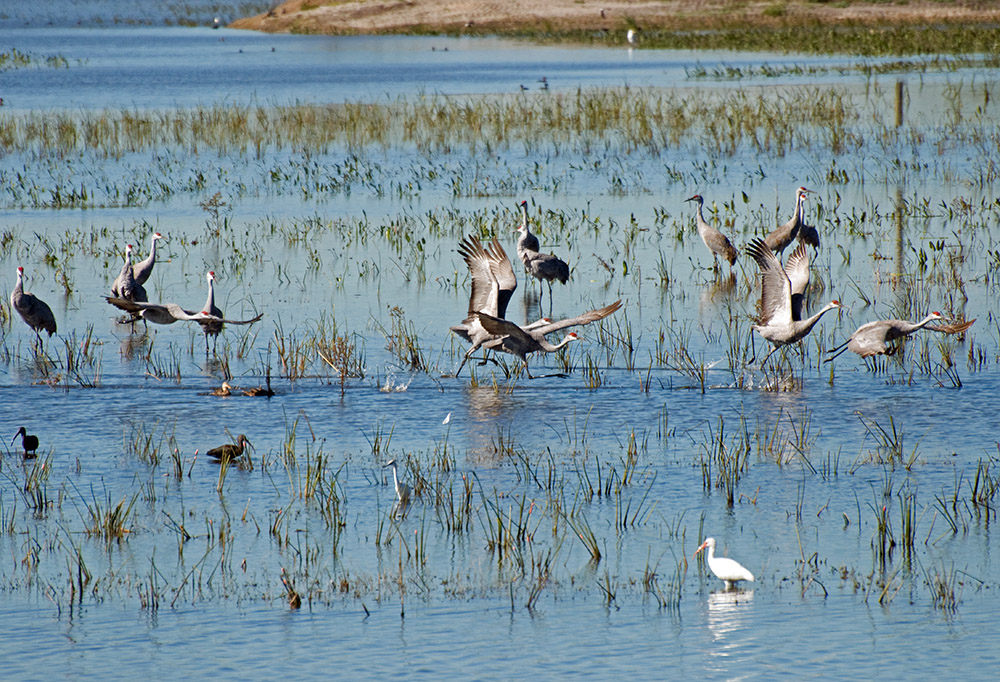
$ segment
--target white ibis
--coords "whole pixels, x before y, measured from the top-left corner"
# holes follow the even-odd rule
[[[734,560],[724,557],[715,557],[716,540],[710,536],[699,546],[694,555],[695,556],[704,549],[708,547],[707,562],[709,568],[715,576],[724,581],[726,590],[734,588],[737,582],[744,580],[750,582],[754,582],[754,577],[750,571]]]

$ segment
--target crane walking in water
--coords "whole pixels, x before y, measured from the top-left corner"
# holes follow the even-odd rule
[[[263,312],[248,320],[233,320],[225,319],[222,312],[214,303],[214,272],[206,273],[209,291],[207,301],[200,312],[193,312],[182,308],[174,303],[153,303],[133,301],[115,297],[105,297],[108,302],[128,312],[138,313],[144,320],[157,324],[167,325],[179,321],[193,321],[199,323],[205,336],[205,351],[207,356],[209,351],[208,336],[212,335],[214,340],[213,345],[225,324],[243,325],[255,323],[262,318]]]
[[[547,283],[550,295],[550,314],[552,309],[552,283],[555,279],[564,284],[569,280],[569,264],[550,253],[546,254],[539,252],[539,243],[537,237],[531,233],[528,225],[527,202],[522,200],[521,204],[522,214],[522,221],[518,229],[517,253],[528,273],[534,278]],[[538,301],[541,310],[541,294]]]
[[[17,431],[11,441],[11,446],[20,435],[24,458],[33,458],[37,456],[37,449],[39,446],[39,438],[35,435],[26,434],[26,428],[22,426]]]
[[[724,557],[715,557],[716,540],[710,536],[699,546],[694,555],[695,556],[704,549],[708,548],[707,559],[707,564],[714,575],[724,581],[726,590],[734,589],[737,582],[744,580],[750,582],[754,582],[754,577],[750,571],[734,560]]]
[[[770,233],[764,238],[764,242],[771,251],[780,255],[787,246],[798,237],[802,222],[803,210],[803,203],[807,198],[807,194],[815,192],[804,187],[799,187],[796,192],[795,210],[791,219]]]
[[[713,253],[713,269],[717,272],[719,268],[718,259],[720,255],[727,260],[731,269],[737,260],[737,250],[725,235],[704,219],[702,210],[704,199],[699,193],[685,200],[685,202],[697,201],[696,216],[696,224],[698,233],[705,245]]]
[[[40,330],[47,331],[50,338],[57,330],[57,324],[51,309],[45,302],[32,294],[23,291],[24,268],[20,266],[17,269],[17,278],[15,286],[10,295],[11,306],[19,314],[22,319],[35,333],[38,344],[41,344]]]
[[[761,364],[762,368],[773,353],[783,346],[796,343],[807,335],[823,314],[830,310],[841,307],[840,301],[833,300],[811,317],[803,319],[804,295],[809,279],[809,259],[805,244],[800,244],[789,258],[784,269],[776,256],[762,239],[752,239],[746,250],[757,263],[761,274],[761,288],[760,321],[752,328],[774,345]]]
[[[940,312],[934,311],[918,322],[911,322],[906,320],[892,319],[872,321],[860,326],[846,342],[831,350],[826,362],[830,362],[848,349],[865,359],[878,354],[893,355],[898,351],[898,347],[894,342],[923,328],[941,333],[954,334],[965,332],[976,320],[958,323],[928,326],[930,322],[944,318]]]

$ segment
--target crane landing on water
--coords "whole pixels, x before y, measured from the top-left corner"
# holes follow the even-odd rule
[[[873,321],[860,326],[847,341],[831,350],[829,357],[823,362],[830,362],[848,349],[863,358],[881,354],[893,355],[900,349],[894,342],[922,329],[948,334],[956,334],[966,332],[976,320],[950,324],[934,325],[928,324],[945,316],[936,311],[929,314],[922,320],[917,322],[895,319]]]

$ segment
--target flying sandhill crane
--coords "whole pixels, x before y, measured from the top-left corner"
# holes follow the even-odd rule
[[[476,312],[484,312],[504,319],[507,308],[517,283],[510,261],[500,243],[495,237],[485,249],[477,236],[468,236],[461,241],[458,250],[467,264],[471,281],[471,290],[467,316],[459,325],[451,326],[450,330],[471,344],[455,374],[457,376],[466,362],[485,342],[497,338],[484,329],[476,316]],[[529,329],[551,322],[547,317],[528,325]]]
[[[796,191],[795,209],[792,218],[765,237],[764,242],[771,251],[780,255],[783,251],[798,235],[802,222],[803,208],[802,204],[806,199],[808,193],[815,193],[804,187],[799,187]]]
[[[230,443],[208,450],[206,454],[210,457],[220,460],[231,460],[240,458],[244,452],[244,448],[252,445],[244,434],[240,434],[237,438],[235,443]]]
[[[744,580],[754,583],[754,577],[750,571],[734,560],[724,557],[715,557],[716,540],[710,536],[696,549],[695,556],[704,549],[708,547],[707,562],[709,568],[715,576],[724,581],[726,590],[733,589],[737,582]]]
[[[191,321],[199,323],[205,336],[206,355],[208,355],[208,336],[212,335],[216,339],[225,324],[244,325],[259,321],[263,317],[262,313],[253,318],[245,320],[233,320],[225,319],[222,312],[214,303],[214,271],[207,274],[209,293],[205,304],[201,312],[193,312],[182,308],[174,303],[153,303],[134,301],[113,297],[105,297],[108,302],[125,311],[139,314],[144,320],[157,324],[172,324],[178,321]]]
[[[37,449],[39,445],[39,440],[37,436],[27,434],[26,428],[22,426],[17,431],[11,441],[11,446],[19,435],[21,437],[21,441],[24,458],[32,458],[37,456]]]
[[[823,314],[830,310],[842,307],[838,300],[831,301],[811,317],[803,319],[804,293],[809,281],[809,258],[804,244],[800,244],[789,258],[784,269],[776,256],[762,239],[753,239],[747,246],[748,253],[757,262],[761,276],[761,290],[760,321],[752,328],[774,345],[761,364],[762,368],[771,355],[782,346],[795,343],[807,335]]]
[[[697,201],[696,218],[697,231],[703,242],[713,254],[713,269],[718,271],[718,256],[720,255],[728,261],[731,269],[737,258],[737,251],[728,238],[704,219],[702,209],[704,200],[701,195],[697,194],[685,200],[684,202]]]
[[[548,284],[550,295],[550,312],[552,307],[552,281],[557,280],[564,285],[569,279],[569,268],[568,264],[551,253],[547,254],[540,253],[537,248],[528,248],[532,245],[538,245],[538,240],[528,229],[526,202],[522,202],[522,212],[523,220],[517,231],[520,235],[517,244],[517,253],[528,273],[533,277]],[[541,295],[538,303],[541,307]]]
[[[10,295],[10,301],[13,309],[17,311],[26,324],[35,332],[37,340],[41,344],[40,330],[47,331],[50,338],[57,330],[57,324],[51,309],[45,302],[32,294],[23,292],[23,284],[24,268],[20,266],[17,269],[17,277],[16,284]]]
[[[395,459],[392,459],[382,467],[387,468],[391,467],[393,472],[394,485],[397,498],[397,503],[401,508],[405,508],[409,503],[411,494],[411,489],[409,485],[399,480],[397,472],[397,463]]]
[[[927,326],[931,321],[943,319],[943,315],[936,311],[929,314],[919,322],[894,319],[872,321],[860,326],[846,342],[831,350],[829,357],[824,361],[829,362],[847,350],[854,352],[864,359],[878,354],[893,355],[898,351],[898,347],[894,342],[923,328],[932,331],[949,334],[964,333],[976,320],[959,323]]]
[[[136,284],[140,285],[144,285],[149,278],[155,264],[156,251],[157,241],[165,239],[158,231],[151,236],[151,244],[149,253],[147,258],[132,266],[133,277]]]
[[[527,355],[534,352],[553,352],[571,342],[580,339],[576,334],[569,334],[558,344],[554,345],[547,341],[546,335],[566,328],[588,324],[606,317],[619,309],[623,304],[620,299],[600,309],[594,309],[575,317],[542,324],[537,324],[530,328],[523,328],[511,322],[482,313],[477,313],[481,323],[486,331],[498,337],[483,344],[484,348],[502,351],[519,357],[524,363],[526,372],[529,379],[533,378],[527,366]]]

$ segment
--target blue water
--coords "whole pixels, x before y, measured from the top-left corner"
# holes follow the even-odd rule
[[[577,171],[599,155],[540,156],[508,151],[479,163],[498,177],[540,164],[542,178],[567,177],[558,189],[526,194],[562,216],[584,207],[601,220],[601,230],[561,228],[532,205],[546,244],[575,266],[570,284],[554,288],[556,317],[623,299],[626,307],[608,322],[629,323],[637,351],[634,372],[617,356],[609,364],[592,325],[570,352],[570,376],[508,382],[494,366],[473,367],[479,385],[449,376],[463,349],[445,330],[465,315],[468,285],[455,246],[467,228],[456,220],[433,232],[427,216],[498,214],[497,234],[511,255],[518,196],[451,197],[445,178],[406,198],[380,196],[364,186],[318,198],[230,189],[260,182],[260,169],[301,152],[275,149],[258,165],[208,152],[179,162],[224,170],[218,188],[233,205],[231,232],[215,240],[198,205],[216,186],[139,206],[60,210],[5,206],[2,229],[12,235],[0,259],[4,279],[25,264],[29,288],[51,304],[61,327],[48,352],[63,359],[92,323],[99,367],[80,370],[98,386],[86,387],[59,367],[52,387],[37,365],[30,332],[17,319],[3,325],[0,431],[8,445],[0,462],[0,620],[17,635],[0,643],[5,677],[215,678],[340,676],[505,679],[533,676],[763,678],[926,677],[945,662],[951,675],[988,680],[997,655],[993,599],[1000,582],[992,552],[993,511],[971,505],[972,484],[980,460],[996,467],[996,300],[991,282],[995,191],[949,169],[996,155],[969,142],[931,158],[900,144],[899,155],[934,161],[904,185],[902,197],[932,196],[988,208],[906,220],[899,281],[891,212],[897,186],[880,179],[837,185],[828,182],[826,152],[804,147],[779,160],[741,154],[704,170],[706,188],[666,184],[663,158],[639,153],[616,161],[648,187],[615,195],[604,173]],[[536,92],[544,75],[555,92],[625,84],[686,87],[684,67],[711,59],[756,62],[766,57],[533,47],[497,40],[275,36],[195,28],[54,29],[3,28],[0,38],[30,54],[66,56],[68,69],[27,68],[4,73],[5,110],[187,107],[222,102],[335,102],[419,95]],[[814,265],[825,286],[813,306],[837,296],[847,310],[827,315],[805,345],[805,361],[787,354],[800,382],[785,391],[760,391],[761,373],[726,370],[730,310],[746,336],[757,299],[752,266],[741,260],[734,291],[719,294],[683,200],[698,190],[736,204],[735,242],[761,232],[751,213],[756,206],[787,213],[794,186],[805,183],[820,192],[808,215],[823,227],[824,246]],[[152,326],[138,343],[101,299],[119,266],[119,242],[134,238],[144,256],[151,228],[169,236],[150,284],[158,297],[196,308],[205,298],[205,270],[217,271],[217,298],[229,317],[266,313],[257,326],[227,328],[218,344],[237,385],[257,386],[270,366],[278,395],[269,400],[205,395],[226,373],[219,359],[205,359],[198,329]],[[979,318],[964,343],[928,333],[912,337],[904,358],[875,373],[851,353],[826,366],[818,345],[833,347],[864,321],[891,315],[909,295],[927,306]],[[364,358],[365,376],[345,382],[314,357],[306,377],[290,382],[281,368],[275,336],[308,336],[324,318],[353,340]],[[382,465],[394,456],[411,484],[419,471],[457,497],[465,478],[475,481],[471,522],[460,532],[448,532],[444,509],[425,491],[402,520],[390,517],[394,488]],[[745,433],[752,446],[732,509],[701,471],[719,431],[729,448]],[[933,138],[949,78],[995,89],[996,72],[909,82],[914,128]],[[690,556],[706,534],[755,574],[757,582],[733,596]],[[68,297],[39,252],[40,234],[57,243],[65,232],[91,234],[100,248],[68,255],[75,290]],[[374,226],[350,244],[328,223],[299,245],[259,227],[317,215],[324,221],[356,219],[363,210]],[[41,437],[49,503],[36,512],[24,484],[33,467],[5,437],[22,424]],[[708,370],[705,393],[688,373],[649,364],[661,331],[676,331]],[[906,494],[916,495],[915,553],[908,560],[898,543],[883,566],[875,555],[876,521],[883,505],[899,544]],[[411,372],[384,347],[396,305],[420,340],[430,371]],[[88,509],[134,498],[127,537],[119,542],[87,536]],[[102,166],[111,177],[128,173],[144,159],[98,160],[85,156],[26,167],[36,182]],[[219,469],[203,453],[242,432],[253,442],[253,470],[231,469],[218,493]],[[503,558],[488,548],[491,524],[521,517],[532,536]],[[421,270],[383,236],[395,224],[426,240]],[[415,157],[393,150],[370,153],[384,177],[408,179]],[[631,435],[638,441],[633,478],[606,497],[586,492],[625,470]],[[519,269],[511,319],[534,319],[538,305]],[[904,462],[884,463],[876,433],[901,431]],[[129,449],[136,431],[154,436],[162,459],[154,466]],[[566,518],[587,521],[603,556],[595,563]],[[879,206],[860,237],[832,220]],[[307,465],[324,456],[324,491],[306,496]],[[928,271],[916,267],[917,254],[942,238],[949,247]],[[303,597],[302,610],[289,611],[280,578],[284,568]],[[840,158],[882,179],[892,159]],[[321,508],[332,493],[342,501],[341,527],[331,527]],[[960,389],[941,368],[940,341],[951,349]],[[620,231],[632,215],[643,229],[627,251]],[[589,359],[600,368],[602,387],[588,388],[583,369]],[[688,171],[701,162],[696,150],[670,151]],[[427,163],[461,165],[469,153],[459,150]],[[547,556],[550,572],[535,600],[530,594]],[[937,606],[933,597],[942,581],[956,602]],[[537,373],[557,372],[555,360],[532,359]],[[183,467],[175,477],[168,450],[176,444]],[[657,284],[661,253],[672,283]],[[842,75],[840,85],[863,91],[865,83]],[[986,355],[981,370],[969,361],[970,348]],[[80,555],[91,575],[80,595]],[[344,160],[336,148],[321,156],[326,165]],[[917,359],[925,348],[933,370],[921,370]],[[952,271],[961,279],[967,301],[956,295]],[[294,463],[283,453],[294,429]],[[7,159],[1,170],[20,169],[24,159]]]

